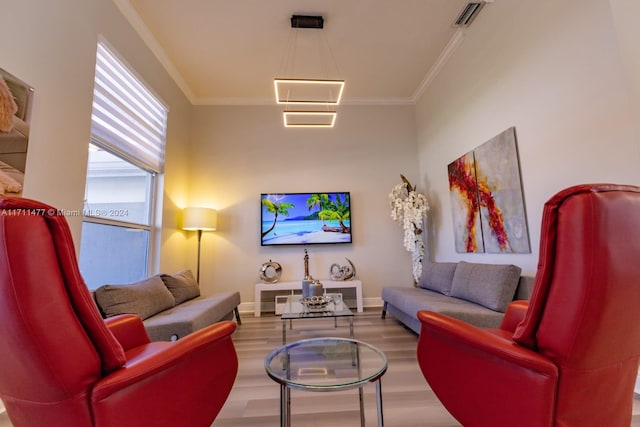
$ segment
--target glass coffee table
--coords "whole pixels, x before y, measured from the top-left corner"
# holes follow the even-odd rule
[[[301,295],[289,295],[286,301],[281,315],[282,325],[282,330],[283,346],[286,342],[287,320],[291,329],[292,327],[292,321],[300,319],[334,318],[334,325],[337,329],[337,319],[343,317],[348,319],[349,324],[350,338],[354,339],[354,333],[353,320],[354,314],[344,302],[339,297],[339,302],[334,298],[335,294],[328,294],[326,295],[331,302],[322,308],[314,309],[310,309],[302,303],[303,299]]]
[[[359,388],[361,426],[365,426],[363,388],[367,383],[375,382],[378,426],[383,426],[381,378],[387,369],[387,359],[383,352],[371,345],[354,339],[328,337],[307,339],[289,343],[275,349],[266,357],[265,368],[269,377],[280,384],[280,425],[284,427],[290,426],[291,416],[290,389],[321,392],[338,391]]]

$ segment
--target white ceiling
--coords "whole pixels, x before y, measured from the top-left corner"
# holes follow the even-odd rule
[[[467,0],[167,0],[114,0],[193,104],[198,105],[245,105],[274,103],[273,77],[321,78],[344,79],[346,83],[343,98],[344,103],[398,104],[413,103],[438,69],[461,35],[460,30],[452,24],[466,4]],[[290,17],[295,14],[324,16],[324,30],[291,29]]]

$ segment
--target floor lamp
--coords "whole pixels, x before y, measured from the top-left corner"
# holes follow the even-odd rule
[[[200,270],[200,259],[201,239],[203,231],[215,231],[217,228],[217,211],[209,208],[193,207],[184,208],[183,215],[183,223],[182,230],[197,231],[198,248],[197,257],[197,275],[196,279],[199,284]]]

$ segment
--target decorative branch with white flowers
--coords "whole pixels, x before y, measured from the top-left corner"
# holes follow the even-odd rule
[[[403,183],[395,186],[389,195],[391,211],[391,218],[403,226],[404,232],[404,245],[407,251],[412,252],[412,270],[415,284],[418,284],[422,271],[422,261],[424,257],[425,247],[422,235],[422,229],[429,207],[426,197],[416,191],[416,187],[411,185],[409,181],[402,175],[400,175]]]

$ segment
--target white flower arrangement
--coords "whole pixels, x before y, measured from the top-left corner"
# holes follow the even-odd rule
[[[419,281],[422,271],[422,261],[424,257],[425,249],[424,242],[421,235],[422,231],[423,222],[429,209],[429,205],[426,197],[416,191],[402,174],[401,177],[403,183],[395,186],[389,195],[391,211],[391,218],[403,226],[404,232],[404,245],[407,251],[412,252],[412,269],[415,285]]]

